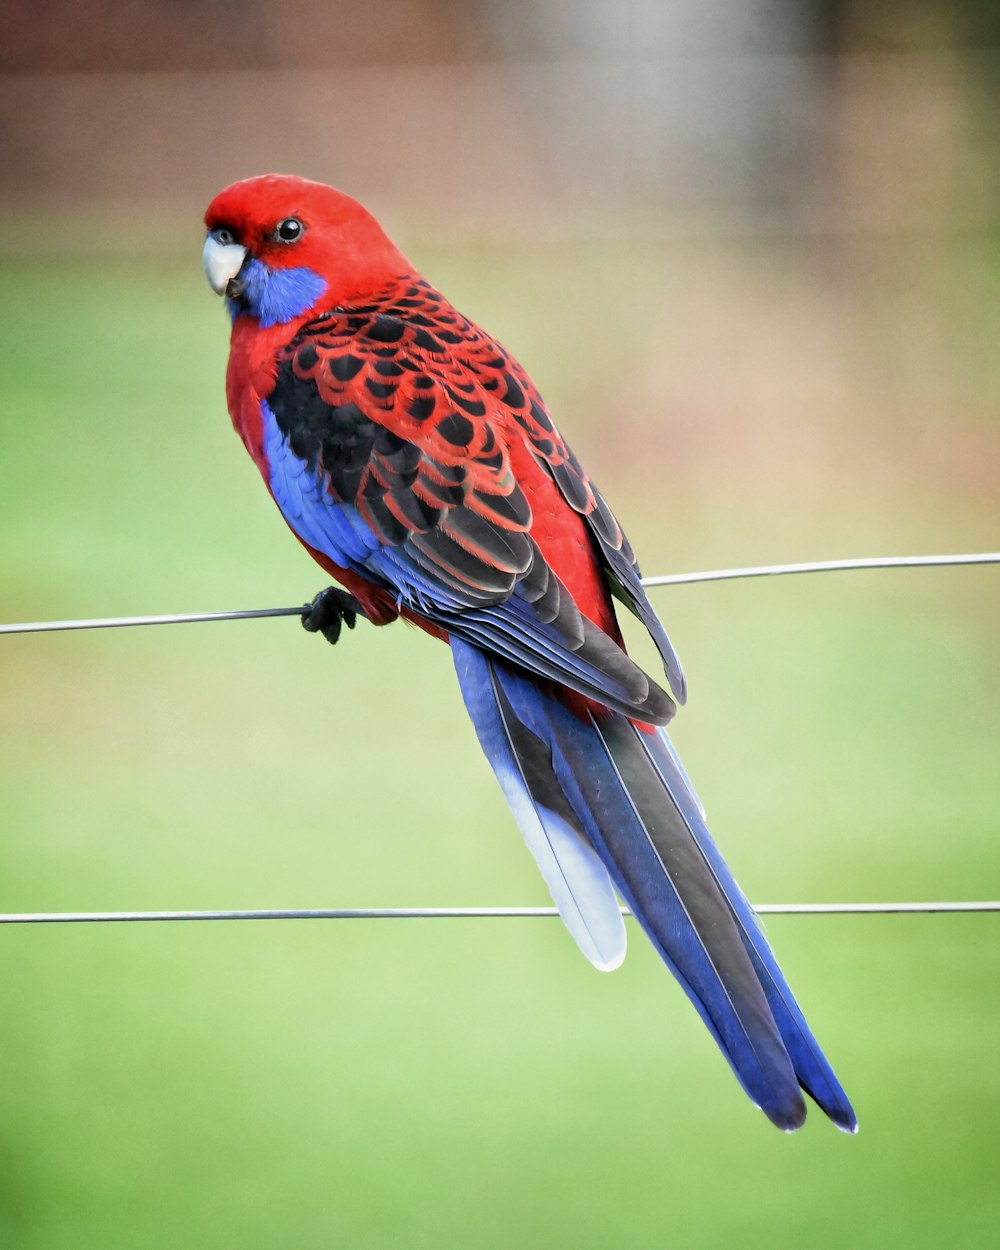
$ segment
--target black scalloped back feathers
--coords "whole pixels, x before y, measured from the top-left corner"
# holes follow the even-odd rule
[[[581,669],[595,669],[596,680],[545,672],[618,710],[664,723],[674,711],[670,699],[595,625],[580,612],[532,538],[532,509],[511,468],[510,439],[521,438],[548,472],[566,503],[588,523],[611,591],[645,622],[661,651],[673,690],[683,700],[683,679],[671,646],[642,589],[634,556],[614,516],[560,436],[531,380],[500,345],[461,315],[422,278],[404,278],[365,304],[335,309],[304,325],[279,356],[275,384],[266,401],[293,453],[321,478],[331,502],[353,505],[381,544],[401,548],[412,562],[447,593],[449,604],[433,617],[451,629],[460,628],[462,610],[487,609],[486,618],[461,631],[484,645],[483,630],[511,634],[510,621],[502,621],[502,605],[513,594],[579,658]],[[538,639],[516,645],[508,639],[496,650],[538,672],[544,668],[530,653]],[[526,615],[519,610],[516,633],[523,633]]]

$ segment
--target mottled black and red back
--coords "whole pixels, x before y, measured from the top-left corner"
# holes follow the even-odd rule
[[[607,656],[620,668],[625,655],[608,594],[613,590],[631,606],[646,609],[660,636],[675,690],[684,696],[679,667],[641,588],[637,565],[615,518],[556,429],[531,379],[500,345],[454,309],[428,282],[406,275],[374,294],[367,302],[331,309],[306,323],[279,354],[276,379],[265,401],[293,453],[322,477],[331,500],[355,507],[381,544],[400,548],[469,606],[498,603],[516,588],[543,621],[571,625],[578,646],[582,627],[569,619],[582,613],[616,644]],[[667,702],[647,707],[645,693],[640,700],[654,720],[670,714]]]
[[[389,544],[402,541],[404,529],[421,534],[460,525],[462,546],[474,550],[485,541],[491,558],[510,563],[510,554],[472,519],[477,516],[509,535],[528,532],[533,513],[511,469],[510,440],[522,439],[547,468],[574,510],[587,517],[593,514],[607,542],[621,548],[622,533],[556,430],[532,383],[505,351],[455,310],[423,279],[401,280],[368,303],[326,312],[302,328],[282,355],[275,387],[267,400],[298,454],[312,463],[321,457],[330,475],[330,488],[341,502],[357,503],[376,532]]]

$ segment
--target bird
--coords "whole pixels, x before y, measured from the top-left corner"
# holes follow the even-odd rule
[[[804,1124],[807,1094],[842,1131],[856,1132],[857,1116],[787,984],[753,909],[731,874],[705,822],[704,810],[664,728],[687,695],[681,664],[644,589],[634,552],[607,503],[557,428],[534,382],[507,349],[461,313],[412,265],[366,208],[341,190],[296,176],[267,173],[235,182],[215,196],[205,214],[204,272],[232,318],[226,392],[231,420],[290,530],[337,585],[326,586],[303,611],[303,625],[334,642],[361,617],[381,627],[401,617],[449,645],[463,700],[483,749],[566,927],[592,965],[609,972],[626,956],[623,901],[692,1002],[751,1101],[785,1132]],[[666,681],[656,681],[627,655],[613,602],[641,620],[661,656]]]

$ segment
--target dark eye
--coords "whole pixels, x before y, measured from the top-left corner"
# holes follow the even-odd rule
[[[235,242],[235,237],[232,231],[228,228],[222,227],[213,232],[214,236],[218,242],[224,246],[227,246]]]
[[[274,233],[275,240],[285,243],[295,242],[300,236],[303,230],[303,223],[295,217],[289,217],[277,222]]]

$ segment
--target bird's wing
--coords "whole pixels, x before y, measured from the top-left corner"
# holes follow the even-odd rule
[[[595,484],[589,480],[573,452],[564,444],[566,459],[552,467],[553,476],[567,502],[584,517],[599,546],[603,559],[603,568],[609,591],[643,623],[655,643],[660,654],[672,693],[681,705],[686,701],[686,682],[682,667],[670,640],[642,585],[640,569],[631,547],[620,525]]]
[[[492,346],[506,357],[508,387],[504,399],[533,453],[545,467],[566,503],[584,519],[599,548],[604,583],[609,591],[645,625],[660,653],[672,692],[681,704],[686,700],[686,685],[681,665],[667,634],[644,590],[640,569],[624,531],[597,487],[555,426],[539,393],[522,369],[491,340]]]
[[[416,614],[504,658],[630,716],[663,724],[674,711],[671,699],[629,659],[620,644],[600,570],[603,563],[627,590],[629,553],[612,536],[617,525],[565,446],[516,363],[419,279],[367,305],[335,310],[305,325],[277,357],[274,386],[261,404],[271,490],[298,537],[340,566],[365,574]],[[624,564],[620,573],[605,548]],[[574,594],[580,584],[593,593]]]

